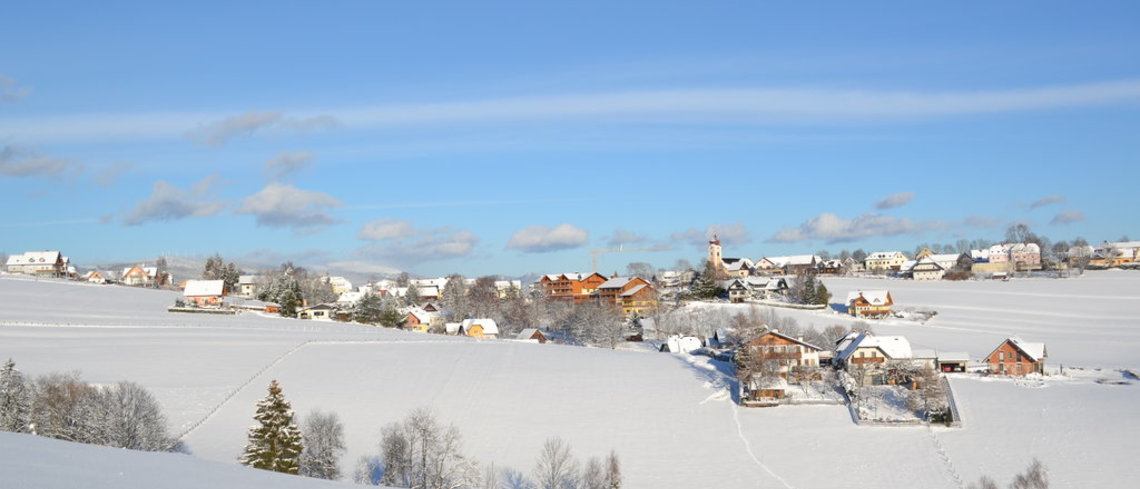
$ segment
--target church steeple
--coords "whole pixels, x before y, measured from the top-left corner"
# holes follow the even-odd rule
[[[708,245],[708,261],[715,267],[719,268],[723,267],[722,248],[719,240],[716,234],[714,234]]]

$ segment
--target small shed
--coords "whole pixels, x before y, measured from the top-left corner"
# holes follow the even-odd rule
[[[525,328],[516,336],[515,340],[535,342],[542,344],[546,344],[547,340],[545,336],[541,330],[534,328]]]

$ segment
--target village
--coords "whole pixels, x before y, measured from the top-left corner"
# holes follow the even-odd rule
[[[343,276],[306,276],[304,291],[289,267],[259,275],[241,273],[234,264],[223,265],[219,256],[210,260],[202,277],[175,282],[161,260],[154,264],[138,264],[115,271],[91,270],[81,273],[60,251],[35,251],[7,257],[6,273],[122,286],[181,289],[183,297],[170,307],[170,313],[240,314],[253,313],[320,321],[339,321],[391,327],[415,332],[496,340],[653,350],[675,354],[704,356],[721,364],[733,381],[733,401],[748,407],[808,404],[847,404],[855,423],[898,425],[938,422],[953,426],[961,419],[946,375],[1048,376],[1046,344],[1011,336],[998,344],[981,346],[992,351],[983,357],[973,358],[965,351],[943,351],[935,345],[914,345],[903,335],[875,335],[873,322],[887,318],[922,324],[938,311],[899,311],[889,288],[892,280],[1006,280],[1025,274],[1081,268],[1131,268],[1140,263],[1140,242],[1122,241],[1069,249],[1059,261],[1044,260],[1035,243],[1005,243],[961,253],[936,253],[925,246],[912,257],[901,251],[884,251],[826,259],[819,255],[766,256],[755,260],[726,257],[716,236],[709,240],[703,269],[662,270],[649,277],[573,272],[543,275],[532,283],[495,277],[467,278],[457,275],[433,278],[394,277],[355,286]],[[750,322],[735,318],[680,320],[679,310],[699,303],[787,309],[848,316],[860,321],[849,327],[834,326],[822,332],[793,325],[781,332],[778,312]],[[828,292],[821,279],[834,276],[880,278],[882,289]]]

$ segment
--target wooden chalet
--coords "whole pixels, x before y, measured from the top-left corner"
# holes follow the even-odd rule
[[[577,302],[585,302],[592,299],[599,286],[607,281],[605,277],[597,273],[576,273],[552,274],[544,275],[538,282],[547,296],[553,299]]]
[[[848,313],[853,316],[860,318],[880,318],[888,316],[891,312],[893,301],[889,291],[885,290],[872,290],[870,291],[854,291],[849,293],[847,300]]]

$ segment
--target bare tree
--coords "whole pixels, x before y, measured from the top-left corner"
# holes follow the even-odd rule
[[[581,489],[607,489],[605,477],[605,471],[602,461],[596,457],[591,457],[586,463],[582,470],[581,481]]]
[[[168,434],[166,419],[156,399],[144,387],[132,382],[120,382],[100,392],[97,414],[100,434],[100,439],[96,441],[100,445],[144,451],[169,451],[177,447],[177,441]]]
[[[1016,476],[1010,486],[1010,489],[1048,489],[1049,485],[1047,474],[1043,464],[1035,458],[1025,472]]]
[[[999,487],[995,481],[991,478],[987,476],[982,476],[977,483],[972,483],[967,486],[967,489],[999,489]]]
[[[94,443],[99,437],[99,426],[97,420],[98,390],[82,381],[76,371],[68,374],[54,373],[38,378],[35,384],[35,389],[32,416],[32,432],[47,437],[82,443]]]
[[[642,262],[632,262],[627,265],[627,274],[630,276],[642,278],[650,282],[655,274],[655,269],[650,263]]]
[[[569,444],[559,437],[552,437],[545,442],[534,469],[534,477],[539,489],[577,489],[579,485],[578,462],[573,458]]]
[[[331,480],[340,479],[339,459],[346,450],[344,439],[344,429],[338,415],[332,412],[326,413],[318,410],[311,413],[305,420],[302,427],[302,437],[304,441],[304,445],[300,460],[300,475],[316,478]]]
[[[479,480],[477,465],[461,453],[462,439],[455,426],[442,427],[427,408],[418,408],[402,421],[388,425],[382,431],[381,453],[384,464],[384,472],[381,484],[418,489],[452,489],[477,485]]]

